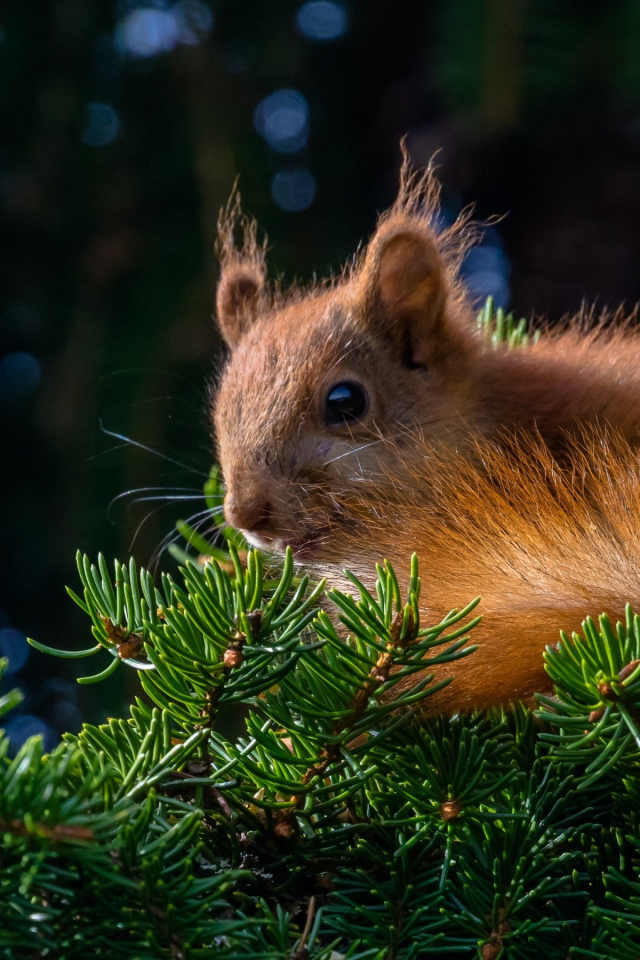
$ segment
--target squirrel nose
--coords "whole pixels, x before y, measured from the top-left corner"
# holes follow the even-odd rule
[[[249,532],[257,532],[266,530],[269,526],[272,512],[270,502],[264,497],[257,493],[247,492],[247,494],[240,497],[232,493],[228,493],[224,502],[224,511],[226,519],[231,526]]]

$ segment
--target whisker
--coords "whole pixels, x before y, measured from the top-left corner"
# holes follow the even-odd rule
[[[140,497],[130,502],[135,503],[157,501],[177,501],[181,502],[195,500],[205,500],[205,494],[195,495],[175,495],[156,495],[144,497]],[[120,495],[121,497],[125,495]]]
[[[169,533],[164,536],[154,551],[150,559],[150,564],[159,561],[160,557],[166,548],[168,543],[178,539],[182,536],[179,531],[172,529]],[[209,516],[212,512],[208,510],[199,511],[193,514],[184,521],[191,526],[195,520],[200,517],[205,515]],[[145,517],[144,523],[149,517],[164,507],[158,507]],[[137,535],[142,524],[141,524],[136,532]]]
[[[158,486],[146,486],[125,491],[113,498],[112,503],[121,498],[134,494],[139,493],[159,491],[176,492],[174,491],[182,492],[189,494],[201,493],[201,488],[176,486],[166,485],[168,486]]]
[[[392,441],[403,436],[411,436],[412,428],[408,425],[402,425],[402,428],[392,434],[386,435],[382,435],[370,442],[348,450],[344,453],[324,462],[323,466],[326,466],[349,455],[358,453],[367,448],[380,443]],[[440,417],[414,423],[413,429],[426,427],[444,423],[450,420],[455,421],[459,420],[459,416],[456,413],[446,417]]]
[[[208,473],[189,466],[165,454],[122,434],[110,430],[105,427],[102,420],[99,421],[101,431],[107,435],[123,441],[127,444],[137,447],[177,466],[187,471],[203,477],[208,477]]]
[[[196,499],[203,499],[205,495],[200,488],[196,488],[175,486],[146,486],[125,491],[112,498],[107,507],[107,518],[111,519],[111,512],[116,503],[121,500],[130,497],[143,493],[150,493],[155,495],[147,497],[138,497],[137,499],[130,501],[130,504],[154,500],[178,501]]]
[[[174,532],[172,531],[163,538],[160,543],[151,556],[149,562],[149,568],[154,575],[156,575],[159,562],[162,556],[169,548],[172,545],[178,541],[180,537],[179,532]]]
[[[367,448],[377,444],[388,438],[381,437],[355,448],[350,449],[344,453],[324,462],[323,466],[326,466],[349,455],[356,454]]]
[[[168,548],[173,543],[177,542],[182,536],[179,531],[172,530],[164,536],[154,551],[149,562],[150,566],[158,564],[162,555]],[[184,521],[199,533],[199,528],[205,523],[214,515],[214,511],[208,510],[204,510],[193,514]],[[216,515],[222,511],[215,511]],[[198,521],[201,516],[203,518]]]
[[[141,503],[157,501],[164,501],[167,506],[177,502],[180,503],[191,500],[203,500],[205,499],[204,495],[200,496],[188,496],[190,497],[172,496],[164,497],[160,496],[142,497],[134,499],[127,504],[127,514],[131,517],[131,508],[135,505]]]
[[[85,462],[89,462],[93,460],[97,459],[117,450],[123,449],[129,445],[126,441],[112,446],[93,455],[89,456],[85,458]]]
[[[150,518],[162,510],[174,504],[171,503],[164,503],[159,506],[149,511],[138,525],[135,531],[128,550],[131,551],[142,528]]]

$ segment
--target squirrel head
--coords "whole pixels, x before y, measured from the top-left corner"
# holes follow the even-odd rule
[[[212,415],[226,488],[225,516],[256,547],[279,550],[290,543],[301,560],[318,551],[339,525],[344,500],[392,477],[402,482],[402,446],[417,429],[426,439],[460,443],[474,402],[469,372],[479,345],[472,328],[470,308],[457,276],[459,263],[472,237],[466,216],[445,230],[437,231],[438,185],[430,171],[417,177],[404,164],[399,198],[382,217],[365,251],[339,277],[306,291],[296,288],[284,294],[266,283],[265,248],[257,243],[255,223],[241,216],[238,198],[232,199],[219,224],[220,279],[217,296],[218,324],[231,353],[212,403]],[[244,242],[235,246],[234,236],[240,223]]]

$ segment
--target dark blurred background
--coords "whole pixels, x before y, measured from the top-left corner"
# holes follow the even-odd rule
[[[62,731],[121,710],[130,692],[122,670],[108,683],[79,688],[73,681],[98,661],[58,661],[29,650],[24,634],[56,647],[89,646],[88,623],[64,593],[64,584],[76,586],[75,549],[150,562],[177,519],[203,508],[199,500],[132,502],[134,488],[177,487],[185,490],[146,491],[137,496],[197,496],[213,454],[206,423],[206,388],[221,347],[211,318],[216,272],[213,250],[217,214],[238,175],[245,207],[257,216],[273,247],[269,267],[289,281],[338,269],[395,195],[402,135],[418,165],[437,152],[447,219],[474,201],[479,216],[506,215],[465,262],[465,275],[479,301],[489,294],[519,315],[558,318],[586,302],[603,308],[634,304],[640,296],[640,4],[635,0],[316,0],[306,3],[272,0],[5,0],[0,7],[0,373],[1,501],[0,652],[11,660],[4,686],[22,686],[26,701],[6,722],[14,744],[41,730],[51,746]]]

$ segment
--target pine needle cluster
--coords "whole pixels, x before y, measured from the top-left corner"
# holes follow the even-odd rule
[[[228,560],[187,561],[178,581],[165,574],[157,585],[146,570],[77,557],[83,595],[71,594],[90,619],[94,646],[57,655],[98,659],[98,669],[82,681],[96,682],[115,671],[136,670],[142,690],[128,717],[70,735],[47,757],[35,737],[10,758],[6,739],[0,753],[0,951],[4,957],[107,958],[268,958],[272,960],[441,957],[483,958],[637,958],[640,941],[640,619],[629,610],[625,625],[586,621],[582,637],[566,637],[546,655],[557,696],[542,699],[536,714],[524,708],[428,721],[418,718],[423,701],[437,689],[429,668],[473,653],[474,602],[433,626],[420,623],[418,562],[413,557],[408,595],[403,597],[391,566],[380,566],[374,596],[353,577],[354,597],[297,579],[290,552],[278,576],[263,570],[260,555],[250,550],[243,562],[232,543]],[[225,737],[218,724],[221,708],[232,703],[245,714],[245,733],[236,740]],[[415,684],[394,698],[394,687],[411,673]]]

